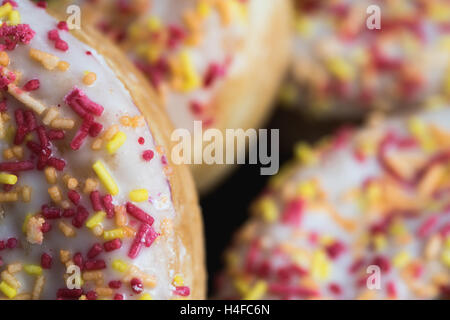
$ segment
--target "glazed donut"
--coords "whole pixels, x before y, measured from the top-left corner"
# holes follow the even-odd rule
[[[94,24],[105,34],[110,35],[128,54],[150,81],[153,87],[165,102],[167,112],[177,128],[193,129],[194,121],[202,121],[205,128],[216,128],[221,130],[239,128],[245,129],[258,127],[266,117],[287,65],[291,39],[290,2],[285,0],[171,0],[87,1],[77,1],[88,5],[82,6],[83,24]],[[194,165],[194,177],[200,190],[207,190],[229,170],[231,166]],[[61,7],[61,2],[56,0],[56,7]]]
[[[232,247],[226,252],[226,269],[218,279],[218,297],[230,299],[430,299],[448,295],[450,286],[450,109],[445,108],[383,121],[378,115],[372,118],[363,130],[341,130],[334,138],[321,142],[315,149],[303,144],[296,150],[297,158],[276,177],[253,207],[254,215],[237,236]]]
[[[331,1],[295,0],[296,8],[295,28],[296,30],[293,65],[291,74],[294,81],[284,87],[285,98],[298,105],[301,109],[320,117],[358,117],[372,109],[387,111],[398,108],[417,107],[422,104],[432,104],[450,98],[450,28],[448,20],[450,13],[450,3],[445,0],[379,1],[357,1],[347,0]],[[376,5],[380,10],[380,29],[369,29],[366,24],[374,22],[374,11],[368,7]]]
[[[167,299],[188,298],[201,299],[205,297],[205,279],[202,226],[195,188],[187,167],[173,165],[165,154],[170,147],[171,124],[157,105],[159,101],[146,86],[139,73],[116,48],[87,28],[82,32],[68,33],[67,22],[60,22],[47,14],[42,1],[17,0],[4,2],[0,9],[1,22],[0,35],[1,93],[0,142],[2,158],[0,162],[0,205],[0,299]]]

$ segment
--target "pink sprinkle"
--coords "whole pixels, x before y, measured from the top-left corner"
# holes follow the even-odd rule
[[[289,202],[287,206],[284,210],[282,216],[282,222],[286,224],[291,224],[295,226],[300,226],[301,220],[303,214],[304,202],[300,197]]]
[[[102,197],[102,202],[104,207],[106,211],[107,217],[108,218],[110,219],[114,217],[114,206],[112,203],[112,196],[109,194],[106,195]]]
[[[50,30],[47,35],[48,35],[48,39],[52,41],[56,41],[56,40],[60,39],[59,34],[57,29],[52,29],[54,30]]]
[[[329,285],[329,289],[333,294],[337,295],[341,295],[342,291],[342,289],[338,284],[334,283],[330,283]]]
[[[389,272],[391,267],[389,260],[389,259],[383,256],[378,256],[376,257],[375,257],[372,263],[374,265],[378,265],[383,272]]]
[[[97,295],[96,291],[92,290],[90,292],[89,290],[86,294],[87,301],[88,300],[97,300],[98,295]]]
[[[59,39],[55,41],[55,48],[61,51],[65,51],[64,52],[68,50],[69,48],[68,43],[65,41],[61,39]]]
[[[80,201],[81,197],[81,196],[77,191],[73,190],[69,190],[68,193],[68,197],[73,204],[78,205]]]
[[[104,260],[94,260],[90,261],[86,261],[84,265],[85,270],[101,270],[106,268],[106,264]]]
[[[127,202],[126,205],[126,209],[129,214],[145,224],[147,224],[150,226],[153,224],[154,220],[151,216],[133,204],[129,202]]]
[[[150,227],[150,228],[146,236],[145,241],[145,245],[146,247],[150,247],[155,240],[160,234],[156,232],[153,228],[154,227]]]
[[[49,158],[47,164],[52,167],[59,171],[63,171],[65,167],[66,163],[64,160],[59,159],[52,157],[53,158]]]
[[[138,142],[141,146],[142,145],[145,143],[145,139],[143,137],[139,137]]]
[[[131,247],[129,251],[128,256],[133,259],[134,259],[138,256],[140,251],[142,247],[145,242],[145,240],[150,229],[149,225],[144,223],[143,225],[142,223],[134,239]]]
[[[87,219],[89,215],[88,211],[82,206],[78,206],[76,215],[72,220],[72,225],[76,227],[77,228],[81,228]]]
[[[15,238],[9,238],[6,243],[6,247],[9,249],[13,249],[17,247],[18,243],[18,240]]]
[[[47,7],[47,2],[43,0],[41,0],[37,2],[36,5],[41,8],[46,9]]]
[[[94,211],[102,211],[103,208],[101,202],[100,197],[100,195],[99,191],[96,190],[91,192],[90,197],[91,203]]]
[[[122,285],[122,282],[119,280],[113,280],[108,283],[108,286],[113,289],[120,289]]]
[[[121,248],[122,246],[122,242],[119,238],[103,243],[105,244],[103,245],[106,252],[110,252]]]
[[[154,156],[154,152],[151,150],[147,150],[143,152],[142,156],[144,160],[148,162],[152,160]]]
[[[115,294],[114,296],[114,300],[124,300],[124,298],[122,294]]]
[[[79,252],[77,252],[73,257],[73,261],[75,265],[76,265],[81,269],[83,269],[83,258],[81,253]]]
[[[30,161],[19,161],[17,162],[6,162],[0,163],[0,171],[15,172],[33,170],[34,168],[34,164]]]
[[[205,105],[197,101],[192,101],[190,104],[190,108],[192,112],[196,115],[200,115],[204,112],[205,106]]]
[[[139,294],[143,291],[143,284],[141,280],[137,278],[133,278],[130,282],[131,289],[132,289],[134,293]]]
[[[60,208],[54,207],[50,207],[47,205],[43,205],[41,209],[42,214],[46,220],[47,219],[50,220],[57,219],[61,218],[62,214],[62,212]]]
[[[29,91],[34,91],[40,88],[40,81],[38,79],[34,79],[29,81],[24,85],[23,89],[26,91],[31,92]]]
[[[99,123],[95,122],[90,126],[89,131],[89,135],[94,138],[98,136],[101,132],[103,128],[103,125]]]
[[[223,76],[225,73],[225,71],[223,67],[216,63],[211,63],[209,66],[204,78],[204,87],[206,88],[211,87],[218,78]]]
[[[334,260],[338,258],[345,250],[345,247],[343,243],[339,241],[334,241],[333,243],[328,246],[327,247],[326,249],[327,253],[332,260]]]
[[[389,297],[396,297],[397,295],[397,290],[394,282],[391,281],[387,283],[387,293]]]
[[[67,208],[69,209],[64,209],[63,212],[62,216],[65,218],[71,218],[75,216],[76,214],[76,210],[72,208]]]
[[[103,250],[103,249],[100,243],[95,243],[91,248],[88,253],[87,256],[89,259],[92,259],[99,255]]]
[[[87,97],[82,91],[75,87],[65,98],[65,102],[77,113],[84,119],[86,113],[90,113],[96,116],[101,116],[104,110],[102,106],[94,102]]]
[[[78,299],[83,293],[82,289],[77,289],[59,288],[57,292],[57,298],[60,299]]]
[[[47,221],[45,222],[44,223],[41,228],[41,230],[43,233],[47,233],[51,231],[52,227],[52,225],[48,222]]]
[[[417,233],[420,238],[426,237],[431,231],[436,224],[437,224],[439,217],[438,215],[433,215],[426,219],[419,227]]]
[[[67,25],[66,21],[60,21],[59,23],[58,21],[57,28],[64,31],[69,31],[68,25]]]
[[[65,138],[65,134],[64,131],[60,130],[50,130],[47,134],[47,136],[51,141],[56,140],[61,140]]]
[[[0,26],[0,38],[4,43],[2,46],[7,50],[14,50],[19,43],[24,44],[28,44],[35,35],[35,31],[32,30],[28,24],[21,24],[13,26],[8,25],[5,23]]]
[[[44,252],[41,256],[41,267],[44,269],[51,269],[52,263],[52,258],[49,254],[45,253]]]
[[[174,293],[175,295],[184,296],[189,296],[190,294],[190,288],[186,286],[177,286],[175,290],[174,289]]]

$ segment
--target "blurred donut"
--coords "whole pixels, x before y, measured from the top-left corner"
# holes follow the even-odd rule
[[[450,109],[444,108],[385,121],[375,116],[363,130],[345,130],[314,148],[301,144],[296,150],[297,158],[275,177],[252,209],[254,215],[237,235],[233,244],[226,254],[226,269],[218,279],[218,297],[228,299],[419,299],[438,298],[450,292]]]

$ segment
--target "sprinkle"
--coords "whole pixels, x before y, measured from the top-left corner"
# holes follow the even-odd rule
[[[176,287],[173,294],[185,297],[190,295],[190,288],[186,286],[179,286],[181,287]]]
[[[0,183],[5,184],[11,185],[15,185],[17,183],[17,179],[18,180],[16,175],[9,174],[5,173],[0,173]]]
[[[99,160],[94,163],[93,168],[100,180],[111,195],[117,195],[119,191],[117,184],[115,182],[103,164],[100,160]],[[0,169],[1,171],[1,166]]]
[[[97,79],[96,73],[92,72],[88,72],[84,75],[83,79],[83,83],[86,85],[90,86],[90,85],[94,84]]]
[[[103,252],[103,248],[102,248],[101,244],[97,243],[95,243],[90,249],[87,254],[87,257],[90,259],[92,259],[96,257],[102,252]]]
[[[114,135],[114,137],[107,143],[106,147],[109,154],[114,154],[126,141],[127,137],[125,133],[123,132],[119,132]]]
[[[0,282],[0,291],[4,293],[9,299],[13,299],[17,294],[17,290],[7,284],[5,281],[1,281],[3,282]]]
[[[64,221],[60,221],[58,224],[58,227],[61,231],[66,237],[75,237],[76,235],[76,231],[69,225],[65,222]]]
[[[96,211],[102,211],[103,209],[101,201],[100,194],[98,190],[91,191],[90,198],[93,210]]]
[[[57,56],[35,49],[31,48],[29,52],[30,57],[35,60],[41,63],[44,68],[48,70],[54,70],[58,65],[60,61],[60,60]]]
[[[149,196],[148,191],[145,189],[137,189],[130,192],[129,195],[130,200],[134,202],[143,202],[148,200]]]
[[[148,293],[144,293],[146,294],[142,294],[139,298],[139,300],[152,300],[152,296]]]
[[[91,229],[95,226],[99,224],[103,221],[106,216],[106,212],[102,211],[100,211],[95,214],[86,222],[86,226]]]
[[[172,282],[174,286],[183,286],[184,284],[184,278],[180,275],[175,275],[175,276]]]
[[[119,238],[103,243],[105,244],[103,245],[106,252],[110,252],[121,248],[122,246],[122,242]]]
[[[153,224],[154,220],[151,216],[133,204],[127,201],[126,206],[127,213],[131,215],[135,218],[144,223],[149,225],[150,226]]]
[[[118,229],[114,229],[106,231],[105,231],[103,235],[105,240],[109,241],[118,238],[122,239],[125,235],[124,234],[124,230],[121,228],[116,228]]]
[[[24,85],[23,89],[28,92],[30,91],[34,91],[39,89],[40,87],[40,82],[38,79],[34,79],[29,81]]]
[[[25,265],[24,267],[24,271],[30,275],[34,275],[38,276],[42,274],[42,267],[38,265]]]
[[[51,269],[52,263],[52,258],[49,254],[45,253],[44,252],[41,256],[41,267],[44,269]]]
[[[142,157],[146,162],[148,162],[152,160],[154,156],[154,152],[151,150],[147,150],[143,152]]]
[[[262,298],[265,294],[267,292],[268,286],[266,282],[261,280],[255,284],[253,288],[252,287],[243,298],[243,300],[258,300]]]
[[[117,259],[112,261],[112,268],[117,271],[122,273],[126,271],[127,271],[128,267],[127,263],[124,262],[124,261]]]

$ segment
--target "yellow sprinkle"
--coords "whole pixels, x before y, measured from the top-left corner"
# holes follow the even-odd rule
[[[316,186],[314,182],[310,180],[311,181],[304,181],[300,183],[299,184],[297,190],[298,194],[303,198],[306,199],[311,199],[315,197],[317,192],[317,190]]]
[[[36,275],[38,276],[42,274],[42,270],[41,266],[37,265],[25,265],[24,267],[24,271],[30,275]]]
[[[336,77],[341,80],[346,80],[353,79],[354,77],[354,70],[352,66],[344,60],[335,57],[330,59],[327,62],[327,66],[330,72]]]
[[[7,284],[5,281],[1,281],[3,282],[0,282],[0,291],[4,293],[8,298],[13,299],[17,294],[17,290]]]
[[[109,241],[118,238],[122,239],[125,235],[124,230],[121,228],[117,228],[119,229],[114,229],[106,231],[105,230],[103,235],[105,240]]]
[[[247,282],[242,278],[236,278],[233,283],[236,289],[241,295],[241,296],[245,296],[249,290],[249,286]]]
[[[117,132],[119,133],[115,134],[113,138],[107,143],[106,147],[109,154],[114,154],[125,142],[127,138],[126,134],[123,132]]]
[[[313,164],[317,161],[317,157],[313,149],[307,144],[302,142],[296,145],[294,151],[295,154],[297,159],[304,165],[309,165]]]
[[[450,249],[447,249],[442,252],[442,254],[441,259],[444,264],[448,267],[450,267]]]
[[[115,260],[113,260],[112,265],[113,269],[119,272],[124,272],[128,269],[128,265],[124,261],[117,259]]]
[[[209,16],[211,11],[211,6],[206,2],[208,1],[200,1],[197,6],[197,11],[200,16],[200,17],[205,18]]]
[[[143,202],[148,200],[149,196],[148,191],[145,189],[137,189],[130,192],[129,195],[130,200],[134,202]]]
[[[295,21],[295,30],[300,34],[303,36],[306,36],[310,34],[311,32],[311,25],[309,19],[303,16],[299,16],[301,17],[297,17]]]
[[[22,226],[22,230],[25,234],[26,233],[27,227],[28,222],[29,220],[32,216],[32,214],[27,214],[24,220],[24,222]]]
[[[259,207],[261,211],[262,216],[265,221],[269,223],[274,222],[278,217],[278,209],[274,201],[267,197],[262,199],[259,203]]]
[[[156,32],[160,30],[162,25],[160,20],[158,17],[154,17],[154,16],[149,18],[147,24],[149,31],[154,32]]]
[[[402,268],[406,266],[409,262],[411,259],[409,258],[411,258],[408,252],[404,251],[401,252],[400,252],[393,258],[393,262],[394,266],[398,268]]]
[[[317,250],[313,255],[311,263],[311,267],[312,275],[316,278],[321,280],[325,280],[329,276],[331,269],[331,267],[326,254],[323,250]]]
[[[184,284],[184,278],[180,275],[175,275],[175,276],[172,283],[173,283],[174,286],[183,286]]]
[[[16,175],[4,173],[0,173],[0,183],[3,184],[14,185],[17,183],[17,179],[18,180]]]
[[[188,92],[193,90],[199,87],[200,83],[200,79],[197,73],[194,68],[194,65],[192,61],[191,57],[188,52],[185,51],[180,54],[179,60],[180,58],[181,68],[181,73],[183,81],[183,88],[182,86],[183,91]]]
[[[86,226],[91,229],[102,222],[106,216],[106,212],[102,211],[100,211],[95,214],[86,222]]]
[[[13,9],[11,4],[10,3],[6,3],[0,7],[0,18],[3,18],[10,14],[10,13],[12,10]]]
[[[146,294],[142,294],[139,298],[139,300],[152,300],[152,296],[148,293],[144,293]]]
[[[381,234],[378,234],[373,237],[373,241],[374,245],[376,251],[379,252],[383,251],[386,247],[388,243],[387,240],[385,236]]]
[[[408,128],[412,135],[418,139],[420,143],[422,148],[426,151],[430,152],[434,150],[435,150],[436,146],[430,135],[428,131],[428,129],[424,122],[417,117],[411,117],[408,122]]]
[[[266,282],[262,280],[260,280],[255,284],[253,288],[251,288],[248,292],[243,298],[243,300],[258,300],[262,298],[267,291],[267,287],[268,287]]]
[[[14,26],[20,24],[21,20],[20,14],[19,11],[15,10],[14,10],[9,13],[9,24]]]
[[[109,173],[102,162],[99,160],[94,163],[93,168],[102,183],[111,195],[117,195],[119,191],[118,187],[114,180]]]

